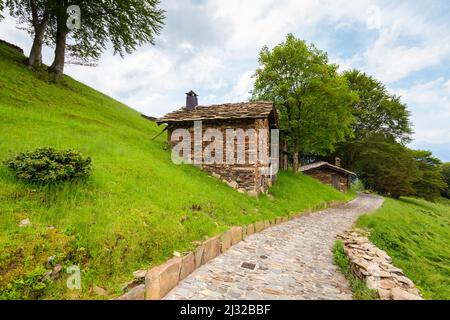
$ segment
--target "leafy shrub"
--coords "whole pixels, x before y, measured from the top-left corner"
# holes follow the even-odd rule
[[[91,173],[91,157],[84,158],[79,152],[70,149],[66,150],[58,151],[52,148],[40,148],[35,150],[18,154],[3,162],[7,167],[14,172],[16,178],[32,183],[39,184],[50,184],[75,179],[88,177]]]

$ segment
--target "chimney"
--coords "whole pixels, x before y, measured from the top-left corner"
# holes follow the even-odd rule
[[[341,159],[338,157],[336,157],[335,160],[335,164],[337,167],[341,167]]]
[[[198,105],[198,96],[195,92],[191,90],[190,92],[186,93],[186,108],[189,110],[195,110],[195,109]]]

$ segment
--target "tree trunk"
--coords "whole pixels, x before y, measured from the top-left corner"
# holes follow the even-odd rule
[[[50,69],[51,72],[55,73],[58,77],[62,77],[64,70],[65,61],[66,45],[67,36],[66,23],[67,18],[65,12],[65,8],[63,4],[62,7],[58,15],[57,20],[56,44],[55,53],[55,57]]]
[[[35,34],[32,47],[29,55],[28,66],[28,67],[33,69],[36,68],[40,67],[42,64],[42,54],[43,40],[45,32],[47,26],[47,22],[43,21],[40,25],[35,31]]]
[[[294,142],[293,162],[293,166],[294,174],[298,174],[299,172],[300,167],[299,158],[299,144],[298,139],[295,139]]]
[[[282,170],[288,171],[288,144],[286,139],[284,139],[282,143],[282,157],[281,162],[282,160],[282,167],[281,165]]]

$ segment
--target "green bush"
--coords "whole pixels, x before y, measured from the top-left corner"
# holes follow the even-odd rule
[[[51,184],[76,179],[88,177],[91,173],[91,163],[92,161],[90,157],[85,158],[78,152],[70,149],[66,150],[58,151],[52,148],[40,148],[35,150],[18,154],[3,162],[7,167],[14,172],[16,178],[25,181],[36,184]]]

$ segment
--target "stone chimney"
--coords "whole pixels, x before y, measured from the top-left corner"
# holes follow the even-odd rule
[[[195,92],[191,90],[190,92],[186,93],[186,109],[191,110],[195,110],[195,109],[198,105],[198,96]]]
[[[335,160],[335,164],[337,167],[341,167],[341,159],[338,157],[336,157]]]

